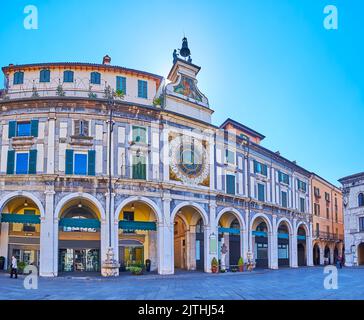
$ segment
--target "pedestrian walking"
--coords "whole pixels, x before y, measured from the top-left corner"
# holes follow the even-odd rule
[[[11,269],[10,278],[13,278],[13,275],[15,275],[15,279],[19,278],[18,277],[17,270],[17,260],[15,256],[12,256],[11,263]]]

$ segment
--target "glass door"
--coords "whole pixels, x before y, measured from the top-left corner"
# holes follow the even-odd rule
[[[74,271],[79,271],[81,272],[86,271],[86,250],[84,249],[78,249],[74,250]]]

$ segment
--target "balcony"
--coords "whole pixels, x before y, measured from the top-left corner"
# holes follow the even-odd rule
[[[343,241],[345,235],[341,234],[332,233],[330,232],[317,231],[314,233],[314,237],[315,237],[318,239],[326,240],[337,241]]]

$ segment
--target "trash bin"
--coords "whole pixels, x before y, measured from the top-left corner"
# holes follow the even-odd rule
[[[5,257],[1,256],[0,259],[0,270],[4,270],[5,261]]]
[[[145,266],[146,264],[146,271],[149,272],[150,272],[151,266],[151,260],[150,259],[146,259]]]

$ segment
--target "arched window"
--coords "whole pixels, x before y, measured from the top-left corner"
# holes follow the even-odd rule
[[[44,69],[40,71],[40,80],[38,81],[43,82],[50,82],[50,70],[46,69]]]
[[[364,194],[362,193],[361,192],[358,196],[358,205],[359,207],[364,206]]]
[[[74,81],[74,72],[69,70],[65,70],[63,74],[63,82],[67,82],[69,83]]]
[[[92,72],[90,78],[90,82],[93,84],[100,84],[101,82],[101,76],[99,72]]]
[[[13,84],[16,85],[23,84],[24,77],[24,73],[20,71],[14,73],[14,77]]]

